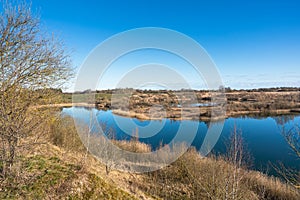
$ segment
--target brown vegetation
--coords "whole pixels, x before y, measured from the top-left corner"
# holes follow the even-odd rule
[[[129,117],[135,117],[143,120],[150,119],[160,119],[164,117],[176,120],[186,119],[208,121],[221,119],[233,116],[246,115],[269,115],[292,114],[300,113],[300,88],[271,88],[269,89],[237,90],[226,89],[224,95],[219,97],[220,91],[210,91],[200,90],[201,91],[186,90],[175,91],[161,90],[157,91],[153,90],[119,89],[113,90],[91,91],[72,94],[62,94],[64,102],[71,102],[72,95],[74,95],[75,104],[81,102],[85,102],[95,106],[97,108],[106,110],[111,109],[116,114]],[[87,98],[92,96],[93,101],[87,101]]]
[[[50,125],[49,142],[32,149],[22,156],[20,167],[22,178],[5,181],[1,183],[3,189],[0,192],[1,198],[24,198],[29,194],[28,198],[69,198],[92,199],[102,198],[111,199],[223,199],[299,199],[300,195],[299,191],[292,186],[284,183],[276,178],[271,178],[259,172],[250,171],[245,168],[244,162],[243,151],[238,134],[233,134],[231,146],[231,150],[228,156],[216,157],[212,155],[206,158],[201,157],[196,150],[191,149],[187,152],[175,162],[167,167],[157,171],[144,174],[135,174],[116,171],[112,169],[108,175],[106,172],[106,167],[97,160],[87,153],[76,131],[71,118],[67,117],[57,121],[53,121]],[[118,146],[127,150],[135,152],[143,152],[148,151],[147,145],[134,141],[118,141]]]

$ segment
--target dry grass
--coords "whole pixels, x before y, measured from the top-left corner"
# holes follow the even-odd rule
[[[252,199],[299,199],[300,195],[299,191],[275,178],[271,178],[258,172],[249,171],[244,169],[239,169],[239,173],[234,173],[234,166],[230,164],[223,158],[209,157],[211,158],[201,158],[195,150],[192,150],[188,152],[177,161],[165,169],[150,173],[146,176],[144,176],[144,181],[136,184],[143,190],[154,197],[158,197],[164,199]]]
[[[132,141],[120,140],[122,141],[113,140],[112,142],[120,148],[127,151],[138,153],[144,153],[151,152],[151,147],[148,145],[144,143],[142,143],[138,141],[130,140]]]
[[[91,155],[87,154],[78,136],[70,118],[66,118],[61,121],[57,121],[53,123],[49,140],[52,144],[48,144],[42,145],[30,152],[30,156],[25,156],[22,162],[22,174],[28,178],[20,182],[11,182],[10,186],[2,187],[0,194],[2,198],[22,198],[29,194],[28,198],[43,198],[64,199],[68,198],[83,199],[97,199],[97,198],[108,199],[220,199],[299,199],[300,195],[298,190],[289,185],[284,183],[278,179],[269,177],[261,173],[245,169],[241,167],[237,168],[224,157],[217,157],[211,156],[207,158],[202,158],[195,149],[191,149],[170,166],[157,171],[145,174],[133,174],[112,170],[108,175],[106,172],[106,167]],[[128,151],[139,152],[149,152],[151,147],[137,141],[112,141],[120,147]]]

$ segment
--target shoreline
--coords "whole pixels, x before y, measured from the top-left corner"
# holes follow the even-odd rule
[[[202,116],[200,114],[199,118],[194,116],[184,117],[170,117],[166,116],[154,117],[149,116],[143,113],[139,113],[134,111],[126,111],[119,109],[107,109],[111,110],[113,114],[124,117],[135,118],[141,120],[161,120],[165,119],[178,120],[195,120],[207,122],[210,121],[217,121],[226,119],[232,117],[244,116],[255,115],[264,116],[277,115],[300,114],[300,109],[287,109],[267,110],[261,110],[239,111],[227,111],[225,115],[220,116],[216,117]],[[101,110],[108,110],[102,108],[94,104],[82,103],[61,103],[57,104],[53,104],[41,105],[33,106],[33,108],[50,108],[71,107],[82,107],[93,108]]]
[[[166,117],[156,118],[158,117],[152,117],[152,118],[142,113],[137,113],[132,111],[126,112],[128,111],[118,110],[111,110],[114,114],[125,117],[134,118],[136,118],[140,120],[160,120],[165,119],[178,120],[196,120],[205,122],[212,121],[217,121],[226,119],[232,117],[247,116],[254,115],[263,116],[290,115],[288,114],[293,115],[300,114],[300,110],[297,110],[297,112],[292,109],[282,109],[278,110],[268,110],[268,112],[263,112],[258,110],[250,111],[237,111],[229,113],[225,113],[227,114],[223,116],[214,117],[200,116],[198,120],[194,117],[182,117],[178,118]]]
[[[81,103],[59,103],[57,104],[48,104],[40,105],[32,106],[32,108],[49,108],[54,107],[52,108],[67,107],[95,107],[96,109],[95,104]]]

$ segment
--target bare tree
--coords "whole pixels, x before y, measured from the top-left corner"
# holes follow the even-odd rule
[[[39,19],[31,13],[30,7],[25,4],[21,4],[14,6],[6,2],[0,15],[0,173],[4,178],[15,162],[16,156],[20,150],[30,143],[26,140],[32,137],[41,126],[41,122],[49,115],[43,110],[34,109],[33,105],[44,103],[49,103],[58,90],[48,89],[51,88],[61,88],[71,74],[69,58],[65,52],[63,44],[52,37],[48,37],[41,31]]]
[[[234,127],[230,137],[230,143],[228,147],[227,148],[227,154],[228,154],[227,158],[229,162],[233,165],[233,169],[232,173],[228,174],[229,176],[226,180],[225,199],[241,199],[240,188],[242,177],[241,168],[246,165],[245,164],[246,156],[245,158],[244,146],[242,137],[241,132],[237,128],[235,124]]]

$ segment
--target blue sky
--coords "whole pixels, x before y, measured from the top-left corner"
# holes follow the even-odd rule
[[[143,0],[105,1],[99,0],[85,1],[81,0],[75,1],[63,0],[32,0],[33,9],[39,9],[43,24],[49,32],[53,32],[64,40],[68,48],[72,50],[73,64],[79,67],[91,50],[104,40],[113,35],[126,30],[141,27],[160,27],[172,29],[187,35],[201,44],[210,55],[216,64],[226,85],[235,88],[251,88],[281,86],[300,86],[300,1],[295,0],[273,1],[235,1],[231,0],[223,1],[209,1]],[[184,72],[184,67],[177,66],[179,71]],[[110,87],[114,84],[107,83],[105,87]],[[111,73],[106,80],[113,79]]]

